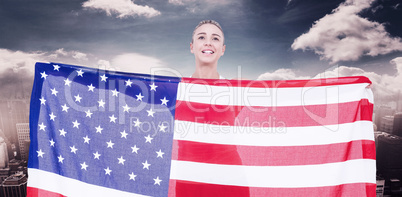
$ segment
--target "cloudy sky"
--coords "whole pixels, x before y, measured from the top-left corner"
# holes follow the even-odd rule
[[[375,95],[385,102],[395,100],[402,87],[402,6],[401,0],[277,0],[273,1],[259,0],[249,1],[243,0],[107,0],[1,0],[0,5],[0,92],[10,92],[9,97],[18,97],[27,93],[14,91],[17,85],[29,92],[32,85],[33,66],[36,61],[57,62],[132,72],[166,74],[189,76],[194,70],[194,56],[190,53],[189,46],[193,29],[202,19],[214,19],[222,25],[225,34],[226,52],[219,62],[218,71],[227,78],[266,79],[289,79],[358,75],[364,75],[370,78],[374,84]]]

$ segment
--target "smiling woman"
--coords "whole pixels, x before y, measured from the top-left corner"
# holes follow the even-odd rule
[[[196,27],[193,33],[192,40],[190,44],[191,53],[194,53],[195,59],[196,69],[192,76],[194,78],[202,78],[217,79],[222,78],[217,71],[217,64],[220,57],[224,54],[226,46],[224,44],[224,35],[221,26],[216,21],[210,20],[204,20],[199,23]]]

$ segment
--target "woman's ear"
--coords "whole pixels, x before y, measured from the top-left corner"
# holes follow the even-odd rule
[[[190,49],[191,53],[195,53],[193,51],[193,43],[190,43]]]
[[[223,57],[226,47],[226,45],[223,45],[222,50],[222,55]]]

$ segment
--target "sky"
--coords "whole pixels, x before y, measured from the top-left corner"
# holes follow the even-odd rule
[[[191,36],[195,26],[202,20],[211,19],[218,21],[224,30],[226,49],[225,54],[218,62],[218,72],[225,77],[231,79],[235,78],[267,80],[288,79],[307,79],[317,77],[328,77],[362,75],[369,77],[372,82],[376,103],[394,106],[402,87],[402,2],[398,0],[277,0],[273,1],[261,0],[248,1],[244,0],[119,0],[0,0],[0,87],[1,97],[9,98],[29,96],[32,87],[34,66],[35,62],[54,62],[130,72],[189,77],[195,70],[194,56],[190,51]]]

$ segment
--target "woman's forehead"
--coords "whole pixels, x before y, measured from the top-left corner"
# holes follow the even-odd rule
[[[202,25],[196,29],[194,35],[201,34],[199,33],[215,34],[222,36],[223,36],[223,32],[216,26],[212,24],[204,24]]]

